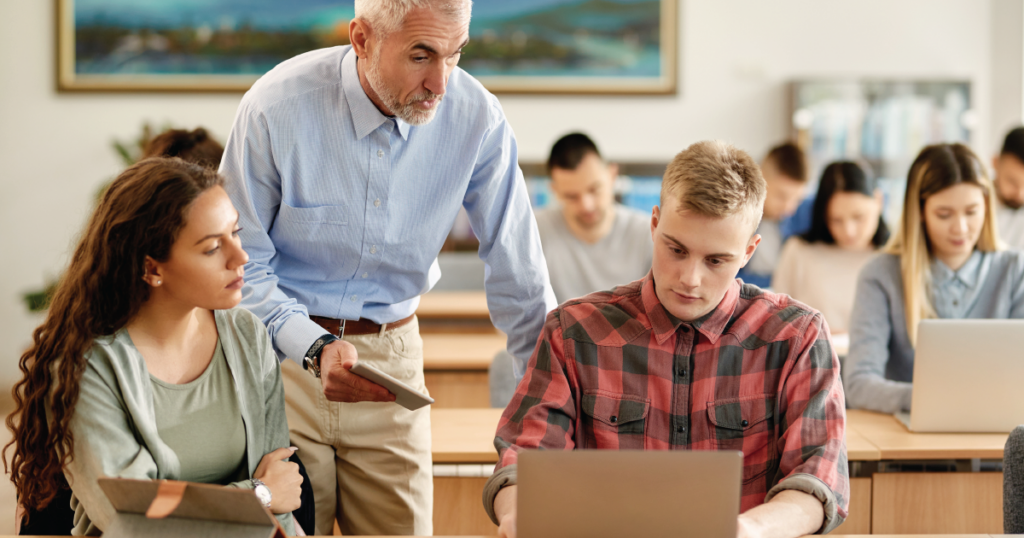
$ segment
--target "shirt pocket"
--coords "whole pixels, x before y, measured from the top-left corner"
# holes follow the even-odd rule
[[[585,441],[583,448],[610,449],[643,449],[645,445],[645,428],[650,406],[650,400],[641,397],[600,390],[589,390],[584,392],[582,399],[583,436]]]
[[[323,206],[307,208],[293,207],[282,203],[270,233],[277,255],[281,257],[291,277],[305,280],[344,279],[352,278],[359,262],[358,254],[361,238],[353,237],[353,232],[348,225],[346,208],[339,206]]]
[[[744,397],[719,399],[708,403],[708,418],[714,429],[713,436],[713,445],[716,450],[733,450],[742,452],[744,457],[743,470],[743,483],[746,484],[763,476],[776,465],[776,445],[774,417],[774,397],[770,395],[759,395]]]

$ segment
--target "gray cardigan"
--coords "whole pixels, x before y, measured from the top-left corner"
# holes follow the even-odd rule
[[[80,383],[80,393],[70,425],[75,441],[74,458],[65,471],[73,492],[71,506],[75,511],[73,535],[97,534],[110,523],[115,510],[98,486],[97,479],[103,476],[140,479],[177,479],[180,473],[179,462],[176,455],[159,436],[155,415],[152,384],[144,361],[125,330],[112,335],[98,338],[86,355],[87,365]],[[233,378],[246,433],[246,457],[250,477],[266,453],[289,445],[289,433],[285,412],[285,402],[280,367],[265,328],[258,318],[245,309],[215,311],[217,330],[227,363]],[[288,535],[294,535],[294,521],[290,513],[277,516]],[[239,487],[251,487],[247,481],[231,485]]]
[[[864,267],[859,275],[850,325],[850,349],[844,365],[844,378],[846,397],[849,407],[892,413],[909,410],[911,405],[914,348],[910,342],[905,319],[904,299],[899,255],[879,254]],[[967,306],[965,318],[1024,318],[1024,253],[1017,251],[982,252],[977,285],[979,289],[972,304]]]

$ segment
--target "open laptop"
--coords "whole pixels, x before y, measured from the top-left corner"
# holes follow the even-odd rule
[[[739,513],[743,455],[735,451],[615,451],[607,450],[552,451],[533,451],[520,453],[518,465],[517,531],[520,538],[618,538],[632,536],[647,538],[735,538]]]
[[[929,319],[920,321],[915,357],[911,413],[900,413],[896,415],[913,432],[1007,433],[1024,422],[1024,395],[1021,390],[1024,371],[1024,320],[987,319],[954,320]]]

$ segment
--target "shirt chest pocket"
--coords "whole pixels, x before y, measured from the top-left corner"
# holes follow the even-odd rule
[[[708,403],[708,418],[713,428],[712,446],[717,450],[732,450],[741,451],[744,457],[743,482],[747,483],[763,476],[771,469],[777,466],[776,441],[774,409],[774,397],[770,395],[759,395],[747,397],[720,399]]]
[[[287,264],[291,277],[312,280],[352,278],[359,261],[359,251],[361,239],[348,223],[346,207],[340,206],[323,206],[307,208],[293,207],[282,203],[269,235],[274,243],[278,256],[282,256]]]
[[[582,398],[581,431],[583,439],[580,448],[615,449],[643,449],[644,445],[646,421],[649,413],[650,401],[641,397],[600,390],[590,390],[585,392]]]

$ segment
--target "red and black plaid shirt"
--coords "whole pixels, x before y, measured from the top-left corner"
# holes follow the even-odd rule
[[[844,521],[848,510],[849,484],[844,434],[845,407],[838,363],[823,316],[813,309],[782,295],[735,283],[715,310],[693,323],[683,323],[668,314],[657,298],[650,273],[646,278],[608,292],[595,293],[563,304],[549,314],[524,378],[499,422],[495,443],[500,459],[489,487],[491,503],[500,486],[514,483],[514,468],[520,449],[561,449],[738,450],[744,453],[741,511],[755,507],[783,489],[799,489],[822,499],[826,512],[825,533]]]

